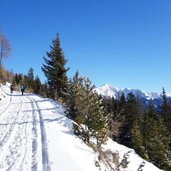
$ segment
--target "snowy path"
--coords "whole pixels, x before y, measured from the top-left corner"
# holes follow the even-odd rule
[[[49,99],[46,99],[34,94],[26,94],[25,93],[23,97],[20,92],[14,92],[12,96],[9,94],[9,85],[1,87],[0,90],[1,96],[5,96],[0,101],[0,171],[70,171],[85,171],[89,170],[94,171],[98,171],[98,168],[95,167],[94,160],[96,156],[90,148],[83,144],[81,140],[75,137],[72,132],[72,121],[64,116],[64,108],[60,104]]]
[[[72,133],[72,120],[68,119],[64,114],[64,109],[62,105],[49,99],[46,99],[34,94],[26,94],[23,96],[19,92],[14,92],[12,96],[9,94],[9,85],[0,87],[0,163],[0,171],[99,171],[99,168],[94,165],[98,157],[96,153]],[[130,162],[127,171],[136,171],[144,161],[134,151],[111,140],[109,140],[107,144],[103,147],[106,151],[119,152],[120,158],[129,151],[131,151],[129,159]],[[150,170],[159,171],[155,166],[145,161],[144,171]],[[108,171],[111,169],[100,163],[101,169]],[[122,171],[126,169],[121,169]]]
[[[5,100],[1,101],[0,106],[0,170],[13,170],[17,171],[30,170],[41,170],[46,171],[50,170],[49,162],[48,158],[47,145],[45,129],[43,119],[41,114],[41,110],[39,108],[38,102],[29,96],[30,95],[24,96],[19,95],[16,91],[13,96],[6,96]]]
[[[33,143],[34,144],[33,147],[36,148],[36,143],[37,145],[36,140],[37,134],[36,121],[36,117],[35,119],[36,114],[35,111],[37,112],[38,116],[39,123],[40,129],[41,140],[42,154],[42,161],[43,171],[50,170],[49,161],[48,157],[47,144],[46,133],[43,119],[41,111],[41,109],[40,109],[37,101],[30,97],[28,97],[26,98],[30,99],[31,104],[33,113],[32,118],[33,116],[33,130],[35,137]],[[37,150],[33,150],[34,152]]]

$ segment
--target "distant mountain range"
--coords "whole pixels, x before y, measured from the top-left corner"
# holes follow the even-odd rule
[[[98,94],[103,96],[101,97],[111,98],[113,97],[117,99],[123,94],[124,94],[126,98],[129,93],[133,93],[134,94],[136,98],[142,99],[145,104],[148,104],[149,100],[153,100],[154,104],[156,105],[160,105],[161,103],[162,98],[161,97],[161,93],[149,92],[145,92],[141,90],[137,89],[130,89],[126,88],[124,89],[116,88],[109,84],[104,84],[104,85],[98,88],[95,88],[94,91]],[[168,99],[171,103],[171,94],[167,94]]]

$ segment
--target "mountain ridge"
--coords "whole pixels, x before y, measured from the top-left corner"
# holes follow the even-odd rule
[[[126,98],[129,93],[133,93],[134,94],[136,99],[141,101],[144,105],[144,106],[148,107],[150,101],[152,100],[155,107],[159,108],[162,104],[162,93],[150,92],[146,92],[139,89],[121,88],[117,88],[109,84],[103,84],[102,86],[98,88],[96,87],[94,90],[97,94],[102,96],[104,98],[113,98],[118,99],[124,94]],[[171,103],[171,94],[168,94],[166,93],[167,98],[169,103]]]
[[[124,89],[118,88],[115,87],[110,84],[104,83],[106,84],[104,84],[100,87],[97,88],[97,86],[94,90],[97,94],[102,95],[104,97],[113,98],[111,97],[117,98],[121,96],[123,93],[126,97],[129,93],[133,93],[137,98],[139,96],[147,99],[148,100],[153,99],[151,100],[157,99],[161,99],[161,93],[153,92],[146,92],[139,89],[135,89],[125,88]],[[171,98],[171,94],[166,94],[168,98]]]

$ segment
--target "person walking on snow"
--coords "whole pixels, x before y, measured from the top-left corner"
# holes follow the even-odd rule
[[[10,86],[10,92],[12,95],[13,92],[13,88],[14,90],[12,83]]]
[[[25,86],[22,84],[20,88],[22,93],[22,96],[25,90]]]

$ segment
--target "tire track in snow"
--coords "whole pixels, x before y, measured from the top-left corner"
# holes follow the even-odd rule
[[[39,116],[40,127],[41,135],[42,151],[42,167],[43,171],[50,171],[49,159],[47,147],[47,141],[45,128],[43,119],[42,115],[41,110],[39,107],[38,102],[34,99],[30,97],[28,97],[32,102],[32,103],[36,105],[34,106],[33,107],[34,112],[36,110],[38,112]]]
[[[6,97],[6,99],[1,102],[0,105],[0,116],[1,118],[5,115],[3,114],[6,113],[8,111],[9,107],[12,102],[12,95],[11,97]],[[9,99],[10,98],[10,101]]]
[[[21,150],[25,152],[21,153],[22,155],[21,159],[19,163],[20,163],[18,169],[19,171],[28,170],[30,169],[31,158],[32,156],[31,157],[30,146],[31,148],[32,138],[31,140],[30,135],[32,135],[32,129],[31,131],[32,126],[31,128],[32,121],[29,122],[29,118],[32,116],[30,110],[28,110],[28,109],[32,107],[29,99],[29,102],[27,97],[24,98],[27,99],[27,102],[26,101],[25,99],[25,104],[26,103],[30,103],[29,104],[29,106],[27,106],[27,110],[25,111],[23,111],[24,113],[24,117],[25,115],[28,117],[25,117],[25,125],[23,133],[25,136],[26,137],[22,136],[20,136],[25,138],[24,144],[23,142],[23,147],[25,147]],[[30,157],[30,160],[27,158]]]
[[[17,115],[12,115],[10,111],[8,114],[6,113],[8,112],[5,112],[7,115],[6,118],[3,118],[4,121],[5,119],[5,124],[1,123],[3,124],[0,123],[0,132],[1,130],[0,135],[0,151],[1,149],[6,142],[7,144],[7,142],[11,135],[14,129],[15,125],[14,123],[17,121],[19,113],[20,113],[22,106],[23,103],[21,99],[21,103],[20,101],[19,106],[16,107],[18,108],[14,108],[14,111],[12,113]],[[9,103],[8,108],[9,108],[10,108],[10,104]],[[9,112],[10,109],[9,109],[8,109]],[[12,104],[11,105],[12,107]]]
[[[12,100],[12,96],[7,93],[2,87],[2,85],[0,85],[0,87],[1,91],[2,91],[6,94],[5,98],[6,99],[1,101],[0,99],[0,110],[1,108],[0,112],[0,116],[7,110],[10,105],[10,104]]]
[[[6,160],[7,154],[9,149],[10,149],[9,147],[11,146],[11,142],[13,138],[15,135],[16,124],[15,123],[17,122],[19,113],[20,113],[23,104],[22,99],[20,99],[20,103],[17,104],[20,104],[14,107],[16,108],[11,108],[13,107],[12,105],[12,103],[9,107],[8,111],[12,110],[10,111],[12,112],[6,112],[7,117],[5,119],[6,124],[1,124],[2,130],[0,130],[1,132],[1,138],[2,136],[0,147],[1,153],[4,155],[0,156],[0,162],[1,162],[0,166],[3,168],[5,160]],[[2,131],[4,130],[2,129],[3,127],[6,131]],[[4,132],[4,134],[2,133]]]
[[[34,101],[29,97],[27,97],[31,103],[32,111],[32,132],[33,136],[32,143],[32,160],[31,169],[32,171],[36,171],[38,166],[38,163],[36,157],[37,159],[38,148],[37,150],[38,146],[37,148],[38,144],[37,139],[38,133],[36,132],[38,132],[37,128],[37,124],[38,120],[36,119],[37,113],[36,115],[36,110],[34,105]]]
[[[4,154],[1,160],[1,167],[4,167],[5,170],[12,170],[13,166],[17,163],[18,167],[20,165],[18,164],[23,162],[22,161],[21,155],[26,154],[26,150],[23,154],[24,149],[25,150],[27,149],[22,148],[24,144],[28,143],[27,142],[27,139],[24,139],[22,135],[24,134],[26,138],[26,132],[28,120],[28,115],[26,116],[24,111],[21,111],[21,109],[25,109],[24,102],[23,104],[23,99],[21,96],[20,101],[20,106],[18,110],[18,108],[13,111],[8,113],[9,116],[13,115],[10,113],[16,113],[16,115],[14,115],[14,118],[10,124],[10,126],[3,140],[1,141],[5,143],[1,147],[5,146],[4,150]],[[4,140],[7,139],[7,141]],[[7,121],[9,121],[8,119]]]
[[[42,115],[41,110],[37,101],[30,97],[26,96],[15,96],[15,98],[11,101],[15,101],[15,103],[11,102],[10,98],[6,99],[6,103],[2,104],[5,106],[5,104],[9,103],[4,109],[6,108],[4,116],[0,115],[0,130],[0,170],[7,171],[20,171],[27,170],[38,171],[36,170],[50,171],[49,158],[47,148],[47,141],[46,136],[45,127]],[[31,138],[27,138],[27,134],[32,135]],[[31,121],[28,125],[29,116],[31,117]],[[30,147],[32,148],[32,152],[29,151]],[[42,160],[40,163],[40,155]],[[29,106],[25,104],[29,103]],[[26,101],[27,98],[27,102]]]

